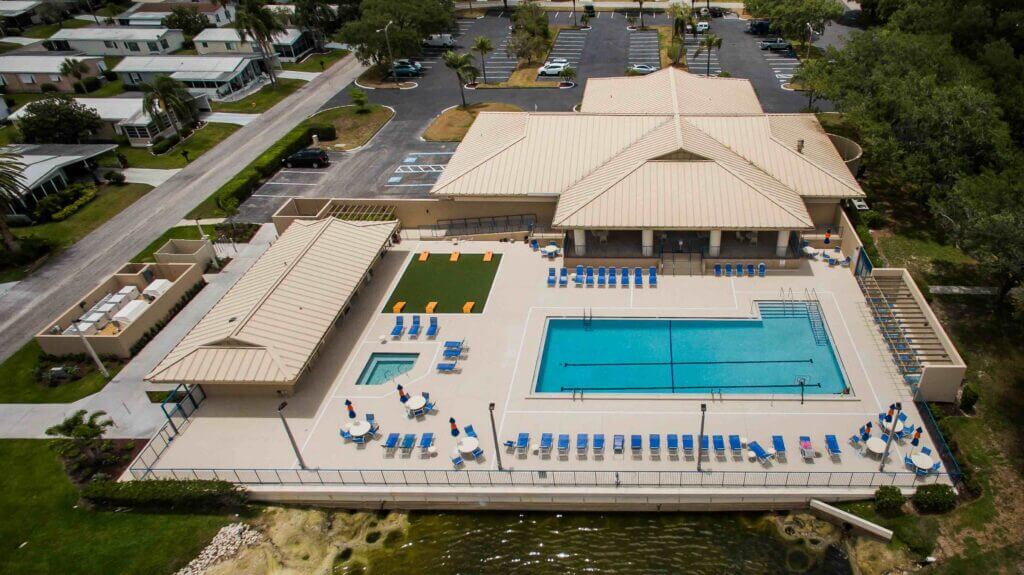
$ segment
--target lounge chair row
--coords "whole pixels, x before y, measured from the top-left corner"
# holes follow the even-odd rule
[[[396,318],[395,324],[391,332],[391,336],[397,338],[401,337],[405,330],[404,316],[398,315]],[[411,337],[418,337],[421,330],[420,315],[413,315],[411,325],[409,326],[408,335]],[[425,333],[426,337],[433,337],[437,335],[439,329],[437,316],[430,316],[428,326]]]
[[[752,264],[746,264],[746,273],[744,273],[744,264],[738,263],[735,266],[735,275],[733,269],[733,264],[724,264],[724,273],[722,264],[714,264],[714,275],[717,277],[733,277],[742,277],[745,275],[751,277],[757,276],[763,278],[766,274],[766,264],[762,262],[758,264],[755,272],[755,266]]]
[[[632,277],[629,268],[623,267],[620,272],[616,267],[606,268],[602,266],[598,267],[596,273],[594,268],[577,265],[573,281],[576,286],[605,286],[614,287],[620,284],[623,288],[629,286],[631,276],[634,286],[643,286],[643,269],[639,267],[633,268]],[[547,285],[553,287],[557,285],[565,288],[569,282],[568,268],[561,268],[556,272],[556,268],[552,267],[548,270]],[[649,266],[647,273],[647,284],[651,287],[658,287],[657,266]]]
[[[417,441],[417,435],[410,433],[403,435],[394,431],[388,435],[383,444],[383,448],[388,452],[391,453],[398,449],[405,453],[411,452],[416,445]],[[420,437],[419,444],[419,448],[425,452],[434,444],[434,434],[429,432],[424,434]]]
[[[739,435],[722,435],[714,434],[699,436],[700,452],[713,452],[723,456],[727,450],[739,455],[746,449],[752,452],[760,461],[765,462],[786,453],[785,441],[781,435],[772,435],[772,450],[766,450],[756,441],[751,441],[745,444]],[[671,453],[677,452],[681,445],[683,453],[692,454],[696,445],[694,435],[690,434],[664,434],[666,449]],[[530,433],[520,433],[515,440],[504,441],[505,447],[524,453],[530,448]],[[806,459],[813,459],[816,455],[809,436],[799,437],[801,456]],[[827,434],[825,438],[827,452],[835,459],[842,453],[836,435]],[[554,433],[542,433],[539,448],[542,453],[549,453],[555,444]],[[575,448],[578,453],[585,454],[590,446],[589,434],[579,433],[576,437]],[[662,441],[662,434],[648,434],[648,449],[652,454],[660,452]],[[571,445],[571,434],[559,434],[557,438],[557,450],[561,453],[568,453]],[[639,452],[643,450],[643,436],[639,434],[631,434],[629,446],[632,452]],[[605,434],[593,434],[593,449],[595,453],[603,452],[605,445]],[[613,436],[613,452],[624,453],[626,437],[618,434]]]
[[[457,368],[457,361],[463,357],[464,352],[469,348],[465,346],[465,340],[452,340],[444,342],[443,357],[445,360],[437,365],[438,372],[447,373],[454,372]]]

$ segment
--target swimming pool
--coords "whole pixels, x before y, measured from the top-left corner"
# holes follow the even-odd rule
[[[808,395],[842,394],[847,386],[817,303],[760,302],[761,320],[701,319],[549,319],[534,391],[541,393],[570,393],[578,389],[585,393],[666,394],[706,393],[739,394],[801,394],[800,380],[804,380],[803,392]]]
[[[407,372],[412,369],[418,357],[419,353],[372,353],[361,373],[356,385],[379,385]]]

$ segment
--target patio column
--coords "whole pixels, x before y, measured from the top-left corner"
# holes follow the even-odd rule
[[[584,229],[573,229],[573,237],[576,255],[586,255],[586,238]]]
[[[789,242],[790,232],[789,230],[779,230],[776,248],[776,257],[785,257]]]
[[[709,239],[708,256],[711,257],[720,257],[721,237],[721,230],[711,230]]]
[[[642,229],[642,254],[645,256],[653,256],[654,252],[654,248],[653,243],[654,243],[653,230],[647,229]]]

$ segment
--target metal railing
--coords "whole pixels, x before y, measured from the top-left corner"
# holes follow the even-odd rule
[[[527,233],[547,231],[537,224],[537,218],[535,214],[521,214],[517,215],[439,220],[436,224],[418,226],[420,236],[425,239],[434,238],[439,239],[447,237],[502,233],[521,232]]]

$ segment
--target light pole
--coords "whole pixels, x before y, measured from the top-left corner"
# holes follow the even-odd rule
[[[500,450],[497,436],[494,415],[495,403],[491,402],[489,405],[489,409],[490,421],[492,429],[492,435],[494,443],[494,447],[497,458],[498,470],[503,472],[503,468],[500,454]]]
[[[82,322],[75,322],[75,331],[79,336],[84,346],[98,368],[103,375],[105,379],[110,379],[110,375],[90,343],[86,338],[82,330]]]
[[[806,53],[806,59],[810,59],[810,50],[814,32],[812,25],[808,22],[806,24],[808,31],[808,37]]]
[[[391,74],[394,82],[397,84],[397,76],[395,75],[394,64],[394,59],[391,47],[389,38],[388,29],[393,23],[393,21],[389,21],[384,28],[376,30],[377,33],[383,32],[385,36],[386,44],[389,56]]]
[[[283,410],[287,406],[287,402],[283,402],[277,407],[277,412],[285,430],[301,469],[306,470],[307,467],[302,457],[289,426],[283,414]]]
[[[706,404],[702,403],[700,407],[701,411],[701,415],[700,432],[698,437],[697,454],[697,471],[701,472],[702,449],[704,433],[706,410]]]
[[[902,408],[901,402],[894,403],[895,411],[889,426],[888,438],[885,449],[882,455],[881,462],[879,470],[880,472],[884,471],[884,467],[889,453],[891,444],[895,435],[895,427],[898,421]]]

